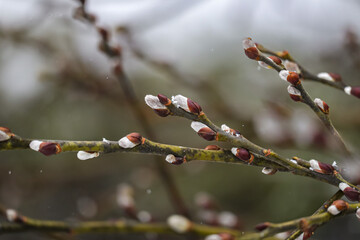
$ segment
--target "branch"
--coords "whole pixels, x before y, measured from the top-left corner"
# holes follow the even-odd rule
[[[295,101],[303,102],[310,107],[322,122],[332,135],[345,154],[349,157],[353,155],[348,148],[340,135],[333,125],[329,117],[329,106],[325,102],[318,98],[313,101],[301,83],[301,79],[303,76],[301,70],[296,63],[292,62],[288,63],[287,66],[284,66],[279,58],[275,56],[267,57],[256,47],[261,45],[253,43],[250,38],[243,41],[245,53],[250,59],[257,60],[261,66],[268,68],[272,68],[278,72],[280,77],[291,84],[288,88],[289,93],[291,98]]]
[[[354,87],[348,86],[350,85],[345,84],[340,75],[335,73],[320,73],[316,75],[312,73],[306,69],[301,65],[292,57],[288,51],[273,51],[266,48],[262,45],[260,44],[256,44],[257,48],[262,52],[266,54],[269,54],[292,62],[297,64],[300,69],[303,79],[324,84],[337,89],[344,91],[346,94],[356,96],[354,97],[360,98],[360,87],[358,86]]]

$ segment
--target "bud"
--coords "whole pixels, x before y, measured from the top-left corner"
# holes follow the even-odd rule
[[[140,222],[144,223],[148,223],[152,221],[153,219],[151,215],[148,211],[141,211],[137,214],[137,218],[138,218]]]
[[[337,200],[333,202],[331,206],[329,206],[327,210],[330,214],[334,215],[338,215],[341,212],[348,209],[349,206],[348,203],[342,200]]]
[[[251,38],[247,38],[242,41],[243,46],[244,50],[247,57],[251,59],[258,60],[260,59],[260,53],[256,46],[256,45],[252,40]]]
[[[12,137],[13,136],[15,135],[9,130],[11,129],[4,127],[0,127],[0,142],[5,141],[6,141]]]
[[[190,113],[196,114],[200,114],[202,111],[202,110],[201,106],[197,103],[188,98],[181,95],[177,95],[172,97],[172,101],[174,105],[178,108],[181,108],[186,111]]]
[[[339,74],[333,73],[322,72],[317,74],[317,77],[328,81],[335,82],[341,82],[342,80],[341,76]]]
[[[10,222],[15,222],[18,218],[18,214],[16,210],[12,209],[6,209],[5,213],[6,215],[7,220]]]
[[[356,212],[356,216],[360,221],[360,208],[359,209],[358,208]]]
[[[221,148],[219,146],[215,145],[209,145],[205,147],[205,150],[220,150]]]
[[[329,112],[329,107],[325,102],[318,98],[316,98],[315,97],[314,102],[317,106],[323,113],[328,114]]]
[[[247,149],[243,148],[235,148],[235,147],[231,149],[231,151],[233,154],[234,155],[238,158],[244,161],[249,163],[249,164],[253,161],[254,157],[255,156],[251,154]]]
[[[275,56],[271,56],[266,58],[274,63],[274,65],[281,65],[282,62],[281,59]],[[272,67],[266,63],[262,61],[258,61],[258,64],[262,67],[267,69],[271,69]]]
[[[171,100],[164,95],[162,94],[158,94],[157,96],[161,104],[165,105],[166,106],[170,105],[171,104]]]
[[[296,85],[300,83],[300,79],[299,75],[295,72],[291,72],[287,70],[281,70],[279,73],[280,78],[294,85]]]
[[[276,56],[269,56],[268,58],[274,62],[275,64],[280,65],[282,64],[282,62],[280,58]]]
[[[79,151],[77,154],[78,159],[81,160],[87,160],[93,158],[95,158],[99,156],[99,152],[93,152],[83,151]]]
[[[236,228],[239,224],[239,220],[237,216],[231,212],[227,211],[223,211],[219,213],[218,218],[218,223],[221,225],[225,227],[232,228]]]
[[[342,181],[339,185],[340,190],[343,191],[343,192],[347,199],[349,199],[351,201],[359,201],[360,199],[360,193],[356,190],[351,187],[347,184],[343,182]]]
[[[43,154],[47,156],[60,153],[62,150],[59,144],[57,143],[49,142],[45,142],[37,140],[34,140],[30,142],[29,146],[32,150],[41,152]]]
[[[194,121],[191,124],[191,126],[198,134],[200,136],[206,140],[211,141],[216,139],[216,132],[215,132],[206,125],[200,122]]]
[[[213,234],[209,235],[204,239],[207,240],[233,240],[235,239],[234,236],[228,233],[220,233],[218,234]]]
[[[285,69],[291,72],[294,72],[300,74],[301,71],[299,67],[296,63],[291,61],[285,60],[284,65]]]
[[[289,94],[291,99],[297,102],[299,101],[303,101],[302,100],[301,92],[293,86],[291,85],[289,85],[287,89],[287,90]]]
[[[126,214],[133,217],[137,217],[136,215],[136,211],[134,197],[134,191],[133,187],[125,183],[123,183],[118,186],[116,197],[117,204],[124,210]]]
[[[313,159],[309,161],[309,162],[313,171],[324,174],[329,174],[327,175],[333,174],[334,168],[332,165],[320,162],[316,160]]]
[[[230,134],[236,137],[240,137],[241,135],[241,133],[237,130],[232,129],[226,125],[224,124],[222,124],[221,127],[221,129],[225,132]]]
[[[119,146],[123,148],[132,148],[140,144],[142,144],[145,139],[138,133],[133,132],[135,133],[131,133],[126,136],[122,138],[118,141]]]
[[[269,222],[266,222],[258,224],[255,226],[255,228],[258,232],[259,231],[263,231],[264,230],[270,226],[270,223]]]
[[[358,86],[354,87],[348,86],[344,88],[345,93],[349,95],[352,95],[358,98],[360,98],[360,86]]]
[[[172,215],[167,219],[167,223],[171,229],[178,233],[184,233],[188,232],[191,228],[192,227],[192,223],[186,218],[184,216],[178,215]]]
[[[268,175],[274,175],[277,171],[277,170],[272,168],[266,167],[265,166],[262,170],[262,173]]]
[[[175,165],[179,165],[185,162],[186,162],[186,158],[184,157],[176,157],[172,154],[168,154],[165,159],[168,162]]]
[[[151,95],[146,95],[145,97],[145,101],[147,105],[153,109],[159,116],[164,117],[168,116],[170,114],[170,110],[163,104],[161,102],[159,98],[155,96]]]

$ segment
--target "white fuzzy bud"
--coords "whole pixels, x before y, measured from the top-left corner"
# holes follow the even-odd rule
[[[30,142],[29,146],[32,150],[37,151],[39,151],[40,147],[40,144],[44,142],[38,140],[34,140]]]
[[[359,209],[358,208],[356,212],[356,216],[360,221],[360,208]]]
[[[247,49],[251,47],[256,47],[256,45],[252,40],[251,38],[247,38],[243,40],[242,43],[244,49]]]
[[[330,214],[335,215],[339,214],[340,212],[335,205],[331,205],[327,210]]]
[[[216,234],[210,234],[212,235],[208,235],[205,239],[206,240],[222,240],[222,237],[220,235]]]
[[[165,159],[167,162],[172,163],[176,162],[176,157],[172,154],[168,154]]]
[[[349,185],[343,182],[342,181],[339,185],[339,189],[342,191],[344,191],[346,188],[351,187]]]
[[[321,169],[317,160],[311,159],[309,162],[311,166],[312,169],[316,170],[321,171]]]
[[[279,76],[282,80],[287,81],[287,78],[290,73],[288,70],[282,70],[279,72]]]
[[[222,123],[221,128],[224,132],[230,133],[231,128],[226,125],[227,124],[223,124]]]
[[[299,72],[301,72],[300,69],[297,64],[291,61],[286,60],[285,59],[284,64],[285,69],[291,72],[301,73]]]
[[[287,89],[288,93],[292,95],[301,96],[301,92],[297,89],[291,85],[289,85]]]
[[[235,227],[238,223],[238,219],[236,215],[232,213],[227,211],[222,211],[218,216],[218,221],[220,225],[231,228]]]
[[[9,139],[10,139],[10,135],[9,137],[8,134],[1,130],[0,131],[0,142],[5,141]]]
[[[121,138],[118,142],[119,146],[123,148],[132,148],[138,145],[139,144],[136,144],[130,141],[127,137],[126,135],[125,137]]]
[[[167,223],[171,229],[178,233],[185,233],[189,231],[191,227],[191,223],[188,219],[183,216],[179,215],[172,215],[167,219]]]
[[[145,101],[148,106],[153,109],[167,109],[167,107],[161,103],[158,97],[156,96],[150,95],[146,95],[145,97]]]
[[[186,111],[189,112],[190,112],[190,110],[188,106],[187,99],[188,101],[188,98],[181,95],[175,95],[177,96],[172,96],[172,102],[177,108],[181,108]]]
[[[99,156],[99,152],[94,152],[92,153],[84,151],[79,151],[77,154],[78,159],[81,160],[86,160],[97,157]]]
[[[351,86],[348,86],[344,88],[344,92],[349,95],[351,95],[351,90],[352,90]]]
[[[277,170],[272,168],[266,167],[265,166],[262,170],[262,173],[266,175],[272,175],[276,173],[277,171]]]
[[[319,73],[318,72],[317,77],[328,81],[334,81],[334,80],[330,75],[329,73],[325,72],[320,72],[322,73]]]
[[[17,219],[18,215],[17,211],[13,209],[7,209],[5,212],[7,220],[10,222],[14,222]]]

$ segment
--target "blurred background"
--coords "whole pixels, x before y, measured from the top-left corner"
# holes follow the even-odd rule
[[[275,1],[257,0],[249,1],[237,0],[209,1],[174,0],[170,1],[152,0],[88,0],[87,11],[96,16],[97,24],[111,30],[110,43],[121,46],[124,70],[131,82],[159,142],[185,146],[203,148],[209,144],[191,129],[189,120],[171,117],[160,118],[142,102],[146,94],[184,95],[198,102],[213,122],[219,125],[226,123],[252,141],[288,157],[296,156],[331,163],[335,161],[343,167],[344,159],[312,111],[303,104],[295,103],[290,99],[286,90],[288,84],[280,80],[275,71],[259,68],[257,63],[246,58],[241,42],[247,36],[273,50],[289,50],[293,57],[312,73],[325,72],[338,72],[348,85],[360,85],[360,23],[357,18],[360,12],[360,1],[320,0]],[[145,132],[127,103],[120,85],[111,72],[113,64],[98,48],[100,39],[95,27],[73,17],[79,2],[68,0],[0,0],[0,126],[6,126],[22,137],[46,139],[83,140],[119,139],[130,132]],[[154,157],[147,155],[125,154],[111,154],[87,161],[78,160],[75,153],[64,153],[50,158],[32,151],[0,152],[0,203],[33,218],[60,220],[106,220],[127,217],[120,199],[122,194],[132,192],[137,211],[158,221],[162,221],[175,212],[155,168]],[[262,174],[260,168],[238,165],[196,162],[168,167],[187,206],[198,222],[227,225],[250,231],[255,224],[266,221],[281,222],[312,214],[337,189],[323,183],[285,173],[268,176]],[[312,82],[305,82],[304,86],[313,98],[319,97],[330,106],[333,123],[354,151],[358,151],[360,144],[360,100],[338,90]],[[360,235],[359,221],[352,215],[337,219],[319,229],[313,239],[358,239]],[[2,235],[1,239],[47,239],[49,236],[33,233]],[[75,236],[76,239],[131,239],[119,234]],[[216,207],[210,211],[202,209],[202,201],[210,196]],[[136,236],[132,239],[157,239],[154,235]]]

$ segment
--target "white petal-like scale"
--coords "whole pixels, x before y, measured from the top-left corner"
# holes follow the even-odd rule
[[[309,161],[310,165],[311,165],[312,169],[317,170],[321,170],[321,168],[320,168],[317,160],[312,159],[312,160]]]
[[[265,167],[262,169],[262,173],[268,175],[274,174],[274,172],[275,170],[271,168]]]
[[[103,138],[102,141],[108,144],[110,144],[110,141],[105,138]]]
[[[91,153],[84,151],[79,151],[77,154],[78,159],[82,160],[86,160],[97,157],[99,156],[99,152],[95,152]]]
[[[264,62],[262,61],[258,61],[259,66],[260,66],[266,69],[271,69],[271,66],[270,66]]]
[[[226,124],[222,124],[221,127],[222,130],[228,133],[229,133],[231,129],[230,130],[230,126],[229,128]]]
[[[165,159],[166,161],[170,163],[174,163],[176,161],[176,157],[172,154],[168,154]]]
[[[209,127],[208,126],[200,122],[195,121],[194,120],[191,124],[192,129],[197,132],[201,129],[205,127]]]
[[[303,240],[304,234],[303,232],[302,234],[295,239],[296,240]]]
[[[279,73],[279,76],[282,80],[287,81],[287,78],[289,74],[289,71],[285,70],[281,70]]]
[[[236,215],[228,211],[222,211],[218,216],[218,220],[219,224],[223,226],[232,228],[236,226],[238,222],[238,219]]]
[[[220,235],[216,234],[210,234],[212,235],[208,235],[205,239],[206,240],[222,240],[222,237]]]
[[[118,142],[119,146],[123,148],[132,148],[138,145],[139,144],[135,144],[132,142],[125,136],[126,137],[121,138]]]
[[[330,205],[332,206],[328,207],[327,211],[331,214],[334,215],[338,215],[340,212],[336,207],[335,205]]]
[[[34,140],[30,142],[29,146],[32,150],[37,151],[39,151],[40,147],[40,144],[43,142],[38,140]]]
[[[314,102],[320,109],[324,109],[324,105],[323,101],[319,98],[315,98],[314,101]]]
[[[342,191],[344,191],[345,188],[350,187],[349,185],[343,182],[342,181],[339,185],[339,189]]]
[[[145,101],[148,106],[153,109],[167,109],[165,105],[162,104],[157,96],[150,95],[146,95],[145,97]]]
[[[5,212],[7,220],[10,222],[14,222],[18,216],[17,212],[15,211],[17,210],[11,209],[7,209]]]
[[[328,74],[330,73],[324,72],[320,72],[322,73],[318,73],[317,76],[319,78],[330,81],[334,81],[334,79]]]
[[[5,132],[0,130],[0,143],[1,141],[5,141],[9,139],[10,139],[10,135],[9,137]]]
[[[183,216],[179,215],[172,215],[167,219],[167,223],[171,229],[172,229],[176,232],[180,233],[184,233],[191,229],[191,223],[188,219]]]
[[[256,47],[255,43],[253,42],[251,38],[247,38],[242,41],[243,47],[245,49],[247,49],[251,47]]]
[[[289,85],[287,89],[288,93],[294,95],[301,96],[301,92],[297,89],[291,85]]]
[[[301,73],[299,72],[301,72],[300,69],[296,63],[286,60],[284,62],[285,69],[291,72]]]
[[[237,150],[238,148],[233,147],[231,150],[232,154],[236,156],[237,152]]]
[[[344,92],[349,95],[351,95],[351,90],[352,90],[351,86],[348,86],[344,88]]]
[[[188,98],[181,95],[175,95],[177,96],[172,96],[172,102],[177,108],[181,108],[185,110],[186,111],[190,112],[187,102]]]

